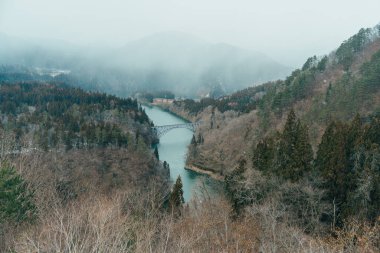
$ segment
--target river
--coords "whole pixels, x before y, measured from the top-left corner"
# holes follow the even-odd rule
[[[206,188],[209,194],[215,194],[220,184],[207,176],[185,169],[186,156],[188,145],[190,144],[193,134],[193,132],[187,129],[178,128],[170,131],[161,137],[158,146],[160,160],[168,162],[170,166],[170,177],[173,182],[180,176],[182,180],[185,200],[187,202],[191,199],[195,192],[199,192],[201,188]],[[187,123],[182,119],[159,108],[154,106],[153,107],[143,106],[146,113],[156,126]]]

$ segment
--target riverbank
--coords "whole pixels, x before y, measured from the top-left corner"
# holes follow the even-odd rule
[[[170,178],[173,183],[180,175],[183,183],[184,198],[186,202],[190,201],[192,197],[192,193],[197,190],[200,181],[204,179],[203,175],[193,172],[184,169],[186,164],[185,158],[188,150],[188,146],[190,143],[194,133],[185,128],[178,128],[172,130],[161,136],[159,144],[157,146],[160,160],[168,163],[170,167]],[[183,124],[186,122],[178,117],[156,106],[152,106],[142,105],[146,113],[154,124],[157,126],[179,124]]]
[[[220,181],[220,182],[224,181],[224,176],[221,175],[216,173],[209,170],[207,170],[203,169],[191,164],[186,164],[185,169],[188,170],[193,171],[200,174],[206,175],[214,179],[215,180]]]

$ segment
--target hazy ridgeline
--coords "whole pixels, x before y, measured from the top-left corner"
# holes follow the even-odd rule
[[[67,73],[62,73],[61,80],[69,78],[75,81],[79,86],[89,89],[106,91],[130,96],[139,91],[170,90],[178,96],[185,96],[190,97],[204,95],[218,88],[220,95],[270,80],[274,80],[285,77],[291,69],[276,62],[263,54],[242,49],[226,44],[212,44],[187,34],[172,32],[158,34],[128,43],[123,47],[118,49],[106,48],[85,48],[58,41],[38,41],[32,42],[0,34],[0,64],[25,67],[36,74],[35,68],[48,69],[68,70]]]

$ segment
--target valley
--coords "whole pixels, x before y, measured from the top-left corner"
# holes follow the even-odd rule
[[[205,190],[209,191],[209,194],[216,194],[217,190],[222,191],[218,193],[223,195],[223,188],[217,183],[208,178],[197,173],[186,169],[186,158],[188,145],[190,144],[193,133],[187,129],[179,129],[175,129],[170,131],[161,137],[159,143],[157,144],[160,160],[167,162],[170,168],[170,179],[174,182],[179,175],[183,181],[184,200],[187,202],[191,201],[192,195],[201,193],[200,191],[197,193],[197,190],[207,186]],[[185,123],[184,121],[158,108],[144,106],[145,112],[153,122],[156,125],[165,125]]]
[[[329,15],[318,15],[318,24],[308,26],[315,16],[309,4],[301,13],[296,11],[300,4],[288,3],[291,8],[277,3],[273,12],[266,10],[265,21],[256,19],[260,13],[252,11],[264,3],[252,5],[247,2],[238,6],[224,1],[209,5],[208,1],[187,5],[186,1],[170,4],[178,8],[186,6],[184,13],[196,10],[186,22],[178,25],[184,32],[158,28],[175,25],[183,16],[177,14],[163,1],[148,10],[139,3],[122,2],[81,4],[76,2],[74,8],[59,4],[42,12],[48,1],[32,8],[38,17],[27,19],[29,11],[17,3],[0,2],[0,14],[4,14],[2,7],[25,14],[25,18],[10,19],[7,15],[0,18],[0,252],[176,252],[380,252],[380,24],[351,33],[331,51],[309,57],[297,69],[291,60],[281,63],[271,57],[283,47],[290,51],[281,54],[283,59],[295,59],[306,52],[308,47],[315,47],[315,54],[338,37],[321,37],[326,31],[337,36],[352,29],[333,30],[333,24],[321,28],[321,23],[328,23]],[[47,27],[59,20],[69,24],[79,13],[81,17],[72,27],[65,26],[55,35],[69,40],[60,40],[48,35],[35,20],[50,20],[42,25]],[[45,37],[37,38],[24,37],[27,22],[41,28]],[[341,15],[354,19],[359,12],[349,15],[330,3],[337,21]],[[14,30],[1,26],[6,20],[12,20]],[[255,49],[271,48],[267,55]],[[234,22],[222,23],[232,14]],[[202,26],[194,28],[204,14]],[[290,15],[297,18],[289,24]],[[320,12],[327,13],[325,6]]]

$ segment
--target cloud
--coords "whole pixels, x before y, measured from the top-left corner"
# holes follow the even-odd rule
[[[372,26],[379,22],[378,10],[380,9],[380,1],[376,0],[349,1],[337,0],[333,1],[329,0],[312,1],[296,0],[281,1],[275,0],[234,0],[111,0],[105,1],[83,0],[24,0],[0,1],[0,31],[10,34],[23,37],[37,37],[61,39],[80,44],[104,44],[116,46],[120,46],[131,40],[158,32],[175,30],[191,33],[212,42],[225,42],[266,53],[286,64],[299,65],[308,55],[326,53],[336,47],[343,40],[353,34],[362,27]]]

